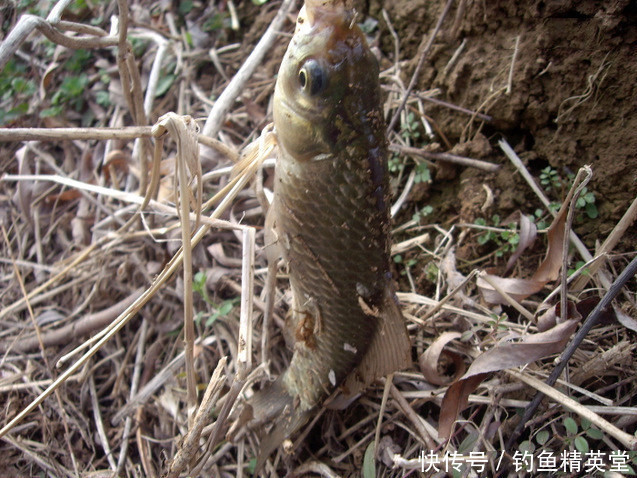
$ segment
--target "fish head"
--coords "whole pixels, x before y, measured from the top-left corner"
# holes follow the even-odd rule
[[[372,110],[377,112],[380,102],[380,90],[378,82],[378,65],[366,42],[364,35],[355,22],[355,13],[344,0],[306,1],[299,14],[295,32],[281,65],[277,79],[274,98],[274,120],[279,143],[295,160],[304,161],[329,157],[347,145],[360,125]],[[378,138],[371,138],[378,143]],[[384,142],[384,126],[382,132]]]

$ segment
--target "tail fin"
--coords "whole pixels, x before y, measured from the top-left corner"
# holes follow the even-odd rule
[[[283,441],[309,421],[313,409],[303,410],[294,404],[294,400],[283,385],[282,376],[262,390],[256,393],[248,402],[252,409],[253,415],[252,424],[267,424],[273,421],[275,426],[261,437],[261,442],[255,470],[255,474],[262,468],[266,460],[273,451],[281,445]]]

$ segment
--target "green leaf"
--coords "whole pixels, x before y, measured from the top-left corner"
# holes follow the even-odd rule
[[[250,459],[248,463],[247,470],[250,475],[254,475],[254,474],[256,467],[257,461],[257,457]]]
[[[111,104],[109,92],[104,90],[101,90],[96,92],[96,100],[97,104],[101,106],[106,107],[110,106]]]
[[[535,438],[536,442],[540,445],[544,445],[548,440],[550,438],[550,434],[548,430],[541,430],[536,434]]]
[[[375,442],[376,441],[372,440],[365,451],[363,463],[363,478],[376,478],[376,469],[374,456]]]
[[[526,440],[521,443],[520,444],[519,449],[522,453],[526,452],[532,455],[535,450],[535,447],[532,442],[528,441],[530,440]]]
[[[42,118],[58,116],[60,115],[64,107],[60,106],[52,106],[52,107],[41,110],[39,116]]]
[[[468,330],[464,332],[463,332],[460,338],[461,343],[462,342],[466,342],[470,340],[473,337],[474,333],[472,330]]]
[[[603,439],[604,435],[601,431],[595,428],[588,428],[590,429],[586,430],[586,435],[592,439],[595,440],[599,440]]]
[[[193,6],[193,1],[191,0],[182,0],[179,4],[178,10],[180,15],[182,15],[182,16],[187,14],[192,10]]]
[[[585,208],[587,215],[590,219],[596,219],[598,216],[598,210],[595,204],[593,203],[588,203]]]
[[[222,303],[218,310],[219,314],[219,315],[224,316],[228,315],[233,309],[235,304],[235,300],[227,300]]]
[[[575,448],[581,453],[584,455],[585,454],[589,452],[589,447],[588,443],[585,438],[581,436],[577,436],[574,441]]]
[[[157,88],[155,96],[160,97],[166,93],[170,88],[173,84],[176,78],[175,74],[165,74],[158,82]]]
[[[570,417],[566,417],[563,421],[564,426],[569,434],[573,435],[577,434],[578,430],[578,428],[577,424],[574,419]]]
[[[76,76],[70,76],[65,78],[60,86],[60,90],[66,98],[75,98],[83,95],[84,92],[89,81],[88,76],[83,74]]]
[[[462,454],[468,454],[474,447],[479,437],[478,432],[473,432],[468,435],[460,444],[458,447],[458,452]]]

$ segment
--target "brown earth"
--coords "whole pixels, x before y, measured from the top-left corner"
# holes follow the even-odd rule
[[[494,148],[482,150],[482,159],[502,163],[503,167],[497,175],[487,175],[468,169],[460,173],[456,201],[441,209],[442,219],[459,213],[463,221],[472,221],[483,213],[479,210],[486,198],[482,182],[493,188],[494,200],[490,213],[498,212],[502,216],[517,209],[531,214],[539,202],[496,145],[502,136],[516,149],[535,178],[549,164],[563,178],[584,165],[591,165],[594,174],[588,189],[595,194],[600,217],[577,221],[576,229],[588,246],[593,247],[596,240],[602,241],[613,228],[637,194],[637,6],[627,0],[609,2],[552,2],[538,1],[527,4],[505,1],[483,2],[461,1],[444,24],[421,73],[417,88],[423,90],[439,88],[441,99],[492,116],[492,122],[482,125],[446,108],[428,106],[427,112],[452,143],[472,140],[480,130]],[[401,58],[412,58],[408,72],[412,73],[422,49],[446,2],[425,0],[385,1],[385,7],[400,38]],[[393,44],[391,36],[381,20],[381,48],[392,59]],[[623,243],[623,251],[635,250],[637,234],[634,227]],[[383,2],[371,1],[372,16],[382,18],[380,6]],[[517,38],[518,44],[513,70],[510,92],[506,90]],[[449,187],[448,181],[435,181],[434,193]],[[454,64],[450,60],[463,42],[464,47]]]

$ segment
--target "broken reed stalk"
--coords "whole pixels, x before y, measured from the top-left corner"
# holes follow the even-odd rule
[[[102,334],[101,338],[81,357],[61,374],[57,379],[3,427],[0,431],[0,438],[4,436],[45,400],[52,393],[72,375],[87,363],[89,359],[125,325],[161,288],[168,279],[178,270],[184,260],[183,249],[180,248],[151,284],[138,299],[112,322]],[[235,177],[225,187],[205,204],[210,205],[220,200],[217,208],[210,214],[209,219],[218,219],[229,206],[239,192],[246,186],[253,176],[257,166],[252,166],[244,170],[242,174]],[[192,239],[193,248],[208,233],[211,226],[205,222],[196,232]],[[82,260],[75,260],[73,264],[80,262]],[[87,251],[93,250],[87,247]]]
[[[588,184],[592,176],[592,169],[587,165],[579,170],[567,197],[564,201],[563,207],[568,207],[567,218],[565,222],[564,229],[563,248],[561,274],[561,321],[567,320],[568,312],[568,257],[568,253],[569,233],[572,228],[572,223],[577,201],[583,188]]]
[[[557,364],[546,381],[547,387],[552,387],[565,368],[569,360],[587,335],[600,319],[603,311],[609,306],[625,285],[630,280],[637,274],[637,255],[633,259],[613,283],[602,299],[588,316],[580,329],[575,335],[560,357]],[[515,441],[522,431],[528,420],[533,416],[545,394],[539,391],[527,407],[522,418],[507,441],[506,448],[510,450]],[[619,439],[632,450],[637,450],[637,437],[630,436],[630,440],[624,442],[625,438]]]

